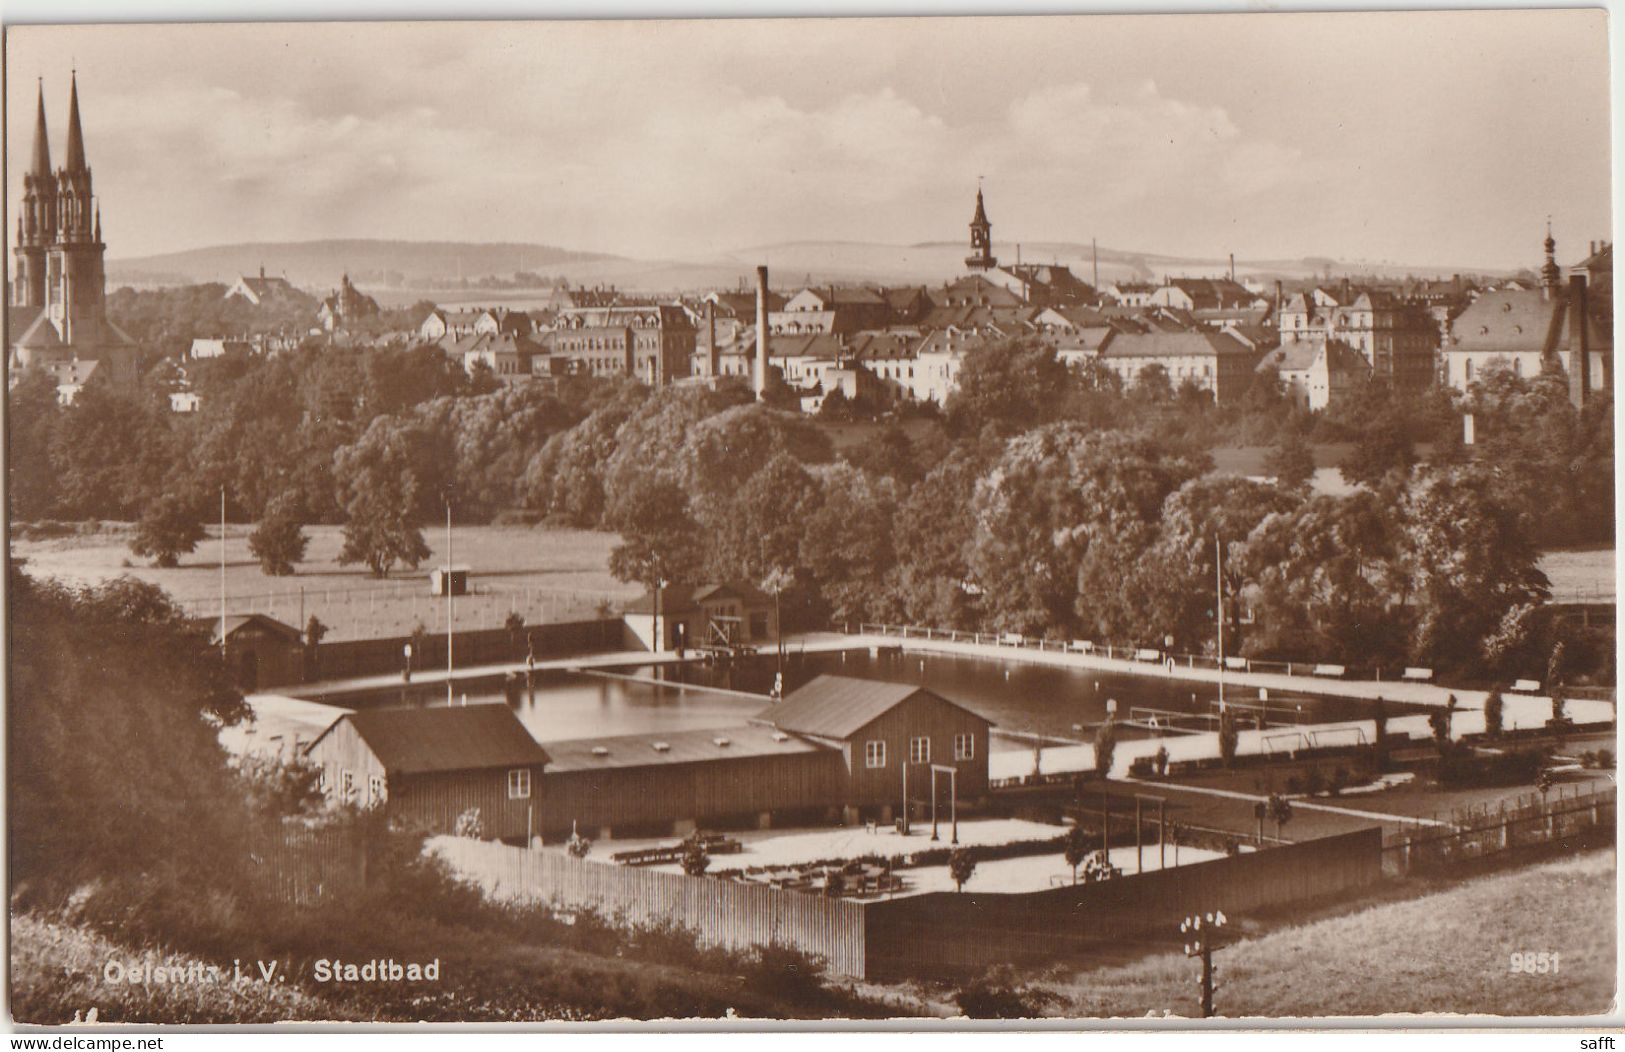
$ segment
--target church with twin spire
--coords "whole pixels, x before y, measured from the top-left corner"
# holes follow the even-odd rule
[[[93,374],[101,380],[127,386],[138,378],[138,347],[106,317],[104,254],[100,208],[93,191],[91,170],[86,160],[75,74],[71,85],[64,165],[52,168],[43,89],[41,84],[32,152],[20,199],[8,316],[8,379],[13,384],[27,369],[43,369],[55,375],[60,395],[67,401]]]

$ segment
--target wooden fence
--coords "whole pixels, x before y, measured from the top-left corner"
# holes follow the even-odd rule
[[[1443,830],[1437,826],[1408,825],[1387,834],[1384,846],[1384,869],[1392,875],[1442,870],[1516,851],[1562,847],[1576,848],[1595,842],[1606,842],[1614,838],[1617,789],[1611,785],[1572,794],[1530,794],[1492,808],[1482,806],[1454,813]]]
[[[269,826],[254,831],[250,856],[253,872],[265,890],[280,900],[297,905],[311,905],[358,890],[365,885],[367,843],[353,829],[337,827],[309,828],[291,822],[280,826]]]
[[[788,946],[822,959],[830,973],[862,978],[866,964],[864,907],[856,903],[758,885],[611,865],[571,857],[558,851],[537,851],[467,838],[438,837],[428,845],[460,875],[481,887],[490,897],[501,900],[538,903],[565,910],[593,910],[612,922],[631,927],[671,922],[695,931],[701,943],[737,950],[772,944]]]
[[[1376,827],[1352,833],[1121,878],[1021,894],[986,893],[974,890],[927,894],[865,905],[866,975],[873,978],[974,973],[994,963],[1106,959],[1126,940],[1143,939],[1177,942],[1177,924],[1186,915],[1218,909],[1239,913],[1351,891],[1380,879],[1382,834]]]
[[[454,662],[458,668],[521,661],[531,645],[538,659],[622,648],[626,644],[624,623],[618,619],[609,619],[525,625],[517,637],[503,627],[453,633]],[[312,679],[330,679],[403,672],[403,647],[414,640],[408,636],[320,643],[315,664],[307,662],[306,675]],[[446,662],[446,635],[430,633],[415,641],[412,662],[415,670],[443,670]]]

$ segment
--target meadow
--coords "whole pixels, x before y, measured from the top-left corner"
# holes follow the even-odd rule
[[[227,523],[224,550],[227,613],[263,613],[300,628],[313,613],[329,628],[328,641],[406,635],[419,623],[430,632],[445,631],[446,602],[430,595],[429,571],[444,563],[448,543],[444,529],[424,531],[431,555],[416,571],[397,567],[387,578],[374,579],[363,565],[340,566],[341,526],[306,526],[309,546],[293,577],[265,576],[247,547],[252,526]],[[604,532],[520,526],[456,526],[451,539],[454,564],[469,567],[471,595],[457,597],[452,614],[458,630],[501,626],[511,611],[520,613],[529,624],[590,618],[636,597],[642,589],[616,580],[608,571],[608,557],[619,538]],[[77,584],[93,584],[125,574],[159,585],[196,617],[219,617],[221,589],[220,526],[209,526],[207,538],[175,568],[160,569],[131,554],[128,546],[132,528],[128,524],[104,523],[62,536],[31,535],[12,539],[12,554],[23,559],[29,572]]]

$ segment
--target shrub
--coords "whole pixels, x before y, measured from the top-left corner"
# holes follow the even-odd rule
[[[825,968],[823,959],[791,947],[776,943],[756,947],[751,956],[751,969],[748,975],[747,986],[754,991],[767,996],[800,1004],[815,1003],[827,994],[824,981]]]
[[[1602,769],[1613,769],[1615,762],[1614,753],[1609,749],[1604,748],[1598,750],[1596,754],[1597,762],[1597,766]]]
[[[1504,708],[1504,700],[1499,687],[1493,687],[1486,697],[1484,708],[1485,730],[1487,736],[1492,738],[1499,737],[1503,731]]]
[[[1121,876],[1121,870],[1111,864],[1108,852],[1103,848],[1092,853],[1084,864],[1084,879],[1086,883],[1097,882],[1116,878]]]
[[[454,827],[454,832],[456,836],[474,839],[484,839],[484,834],[481,814],[478,807],[471,807],[459,814]]]
[[[1338,764],[1334,768],[1327,787],[1328,793],[1332,796],[1338,796],[1350,783],[1350,773],[1346,765]]]
[[[995,1018],[1012,1019],[1037,1017],[1050,1005],[1060,1000],[1054,992],[1018,983],[1012,968],[1007,965],[997,965],[958,990],[955,999],[961,1013],[972,1018]]]
[[[685,840],[681,862],[684,873],[690,876],[701,876],[710,866],[710,856],[703,842],[696,837]]]
[[[1097,730],[1094,741],[1095,773],[1102,779],[1109,777],[1114,759],[1117,735],[1115,720],[1109,717]]]
[[[1285,783],[1288,794],[1293,795],[1301,795],[1304,790],[1303,780],[1296,774],[1288,775]]]
[[[1239,735],[1234,715],[1227,709],[1221,714],[1218,732],[1218,742],[1222,761],[1225,767],[1231,766],[1235,759]]]
[[[953,851],[948,860],[948,866],[950,874],[956,885],[956,890],[962,891],[963,886],[971,877],[976,867],[976,860],[967,849],[960,848]]]
[[[1325,778],[1319,766],[1310,766],[1305,773],[1304,790],[1307,795],[1312,796],[1319,795],[1325,788]]]
[[[1440,785],[1450,788],[1473,788],[1531,784],[1539,772],[1543,758],[1539,751],[1530,749],[1496,753],[1481,753],[1469,748],[1455,748],[1440,758],[1437,777]]]

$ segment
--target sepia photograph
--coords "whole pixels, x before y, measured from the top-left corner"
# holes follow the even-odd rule
[[[1466,10],[452,20],[8,23],[4,43],[7,1003],[12,1032],[495,1023],[574,1028],[1077,1029],[1617,1025],[1617,618],[1609,9]]]

